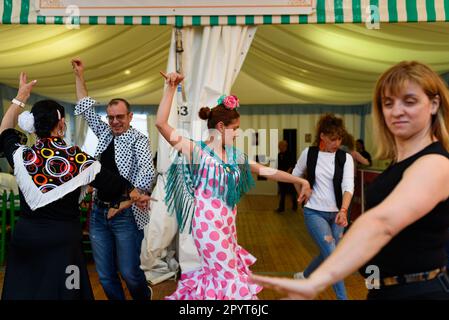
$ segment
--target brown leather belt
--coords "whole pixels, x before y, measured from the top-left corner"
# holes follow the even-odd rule
[[[440,273],[446,272],[446,267],[442,267],[433,270],[419,273],[401,275],[399,276],[388,277],[380,279],[381,286],[388,286],[402,284],[431,280],[436,278]]]

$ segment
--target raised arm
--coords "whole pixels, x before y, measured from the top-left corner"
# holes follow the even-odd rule
[[[287,292],[292,298],[312,298],[327,287],[345,278],[368,261],[376,254],[396,235],[402,230],[427,214],[440,202],[447,199],[449,195],[447,184],[449,177],[449,160],[441,155],[427,155],[416,161],[411,167],[407,169],[401,181],[387,198],[377,206],[371,209],[357,219],[329,258],[324,261],[320,267],[305,280],[296,280],[277,278],[271,278],[255,276],[254,281]]]
[[[81,59],[77,58],[73,58],[71,62],[75,76],[76,85],[76,89],[77,99],[80,100],[83,98],[88,96],[87,86],[86,85],[84,77],[84,65]]]
[[[166,74],[161,71],[161,75],[165,78],[167,85],[160,103],[158,109],[156,117],[156,126],[158,130],[167,142],[177,150],[181,152],[189,158],[193,148],[192,142],[188,139],[177,134],[175,129],[169,125],[168,121],[170,113],[172,103],[174,95],[176,91],[177,86],[184,78],[184,76],[177,73],[172,73]]]
[[[110,129],[106,123],[102,121],[100,116],[92,109],[96,101],[88,97],[88,93],[86,84],[84,76],[84,65],[81,59],[77,58],[73,58],[71,62],[73,70],[75,77],[76,87],[76,91],[78,102],[75,108],[74,115],[82,115],[87,122],[89,126],[97,137],[98,137],[105,131]]]
[[[17,124],[18,119],[18,115],[22,112],[24,105],[28,99],[31,93],[32,89],[37,82],[37,80],[33,80],[27,83],[27,77],[26,73],[22,72],[21,71],[19,79],[19,87],[18,92],[16,97],[13,101],[8,109],[4,115],[0,127],[0,134],[5,130],[10,128],[14,128]],[[22,106],[19,104],[23,104]]]

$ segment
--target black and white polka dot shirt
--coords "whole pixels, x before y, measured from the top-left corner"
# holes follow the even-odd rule
[[[132,183],[137,188],[146,192],[150,192],[155,178],[155,171],[153,166],[150,140],[143,134],[131,127],[124,133],[115,137],[114,146],[115,161],[120,175]],[[95,157],[98,157],[107,147],[111,142],[114,137],[109,125],[102,121],[100,115],[95,112],[93,107],[97,102],[88,96],[79,101],[75,108],[75,115],[82,115],[92,130],[99,140],[95,153]],[[137,225],[141,229],[149,222],[150,218],[149,212],[141,210],[134,204],[132,208]]]

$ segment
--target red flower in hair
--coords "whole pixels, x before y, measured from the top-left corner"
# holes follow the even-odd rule
[[[223,95],[217,100],[218,104],[223,104],[227,109],[231,110],[235,109],[239,107],[239,100],[236,96],[232,95],[226,96],[227,95]]]

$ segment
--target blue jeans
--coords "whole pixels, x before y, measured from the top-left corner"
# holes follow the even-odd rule
[[[306,226],[310,234],[319,248],[320,253],[309,265],[304,272],[304,276],[308,277],[325,259],[331,255],[343,234],[344,228],[335,223],[335,218],[338,212],[329,212],[319,211],[304,207],[304,217]],[[343,281],[340,281],[332,286],[336,295],[338,300],[346,300],[347,298],[345,287]]]
[[[107,219],[108,208],[100,206],[94,205],[90,218],[90,236],[93,254],[100,282],[109,300],[125,300],[125,294],[118,274],[118,270],[125,281],[133,300],[144,300],[150,298],[150,291],[147,284],[144,272],[140,267],[140,257],[141,245],[144,235],[142,230],[138,230],[131,208],[125,209],[111,219]]]

